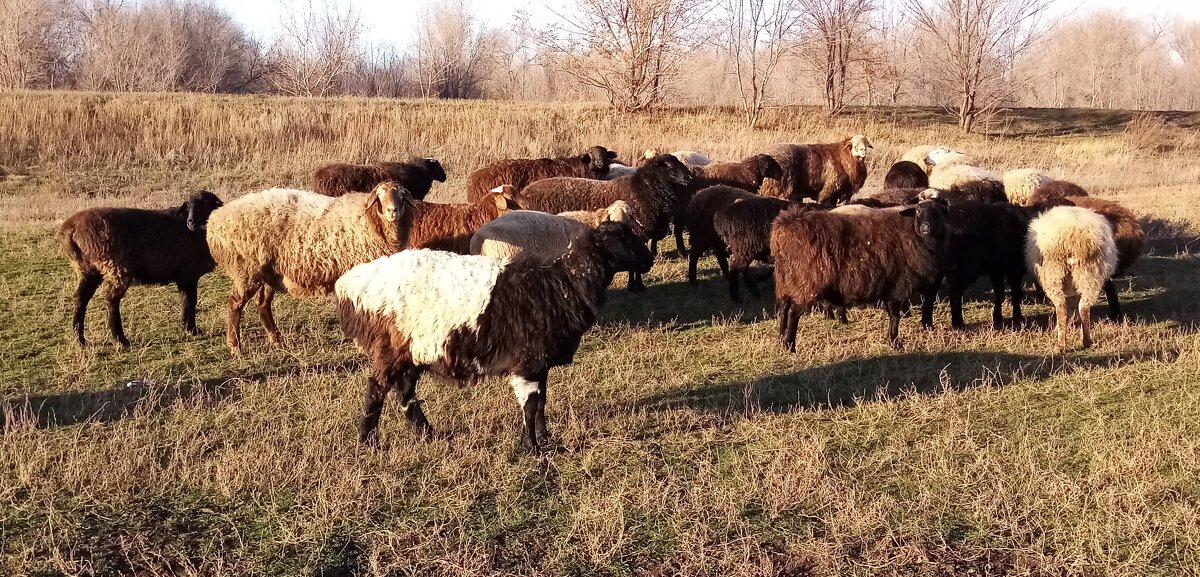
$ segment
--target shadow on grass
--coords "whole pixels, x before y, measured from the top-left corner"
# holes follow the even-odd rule
[[[935,353],[919,352],[854,359],[808,368],[785,374],[765,375],[746,380],[723,381],[658,393],[639,400],[636,406],[651,410],[667,410],[687,408],[725,414],[750,411],[787,412],[797,409],[822,409],[852,407],[862,402],[883,401],[911,394],[935,394],[947,391],[962,391],[976,388],[1005,386],[1017,380],[1043,380],[1053,375],[1083,369],[1102,368],[1175,353],[1154,352],[1091,356],[1050,357],[994,352],[957,352]]]
[[[1146,236],[1146,245],[1147,253],[1162,256],[1173,256],[1179,254],[1191,254],[1200,251],[1200,236],[1192,223],[1184,220],[1157,218],[1144,216],[1138,219]]]

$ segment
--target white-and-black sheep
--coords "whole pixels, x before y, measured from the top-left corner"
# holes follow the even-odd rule
[[[337,309],[341,328],[372,360],[360,429],[360,442],[368,443],[377,440],[377,426],[387,393],[396,388],[411,428],[422,437],[433,434],[415,393],[418,379],[426,369],[457,380],[471,380],[494,375],[507,375],[524,415],[522,446],[535,453],[547,436],[545,414],[548,370],[571,362],[584,333],[591,328],[605,302],[607,289],[617,270],[648,271],[653,260],[647,248],[626,224],[605,223],[577,239],[566,254],[550,263],[523,257],[511,261],[425,250],[406,251],[354,267],[336,282]]]
[[[195,323],[198,280],[216,266],[205,241],[205,231],[210,214],[223,204],[212,192],[202,191],[193,194],[180,206],[162,210],[151,210],[128,208],[96,208],[79,211],[65,220],[59,230],[59,240],[79,278],[74,298],[73,326],[79,345],[86,345],[84,330],[87,305],[102,283],[105,287],[109,314],[108,323],[112,338],[123,348],[130,344],[124,333],[119,302],[132,285],[158,285],[175,283],[183,299],[182,318],[185,331],[194,335],[201,333]]]

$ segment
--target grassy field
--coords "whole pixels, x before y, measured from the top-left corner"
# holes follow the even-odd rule
[[[732,110],[692,109],[621,118],[600,107],[574,105],[44,93],[0,93],[0,394],[0,575],[995,575],[1181,575],[1200,568],[1200,193],[1200,113],[1143,117],[1121,112],[1022,110],[987,126],[985,135],[960,136],[949,116],[933,110],[857,110],[832,120],[809,108],[772,109],[759,131],[742,128]],[[647,278],[649,292],[632,297],[618,279],[602,322],[586,337],[574,365],[551,371],[547,413],[558,450],[534,459],[518,452],[519,415],[508,384],[494,379],[466,388],[428,377],[420,388],[431,423],[450,438],[416,444],[393,403],[384,413],[382,449],[362,451],[354,440],[366,368],[351,345],[344,343],[327,300],[276,299],[287,348],[269,348],[254,314],[246,316],[244,356],[231,358],[222,341],[227,280],[217,272],[201,281],[200,338],[184,336],[178,325],[178,295],[170,288],[134,288],[124,302],[128,352],[107,343],[102,302],[94,301],[87,327],[93,346],[82,351],[69,340],[69,303],[75,280],[53,237],[58,223],[79,208],[102,205],[172,206],[190,189],[204,187],[227,199],[273,185],[304,185],[314,165],[329,160],[366,161],[415,155],[440,157],[451,176],[430,198],[457,201],[468,171],[493,157],[555,154],[603,143],[629,158],[650,145],[737,158],[773,142],[825,140],[855,132],[867,133],[875,145],[868,188],[909,145],[949,141],[996,169],[1036,165],[1134,209],[1152,234],[1150,251],[1119,284],[1130,323],[1099,322],[1093,349],[1055,355],[1044,304],[1029,305],[1034,322],[1022,331],[992,332],[986,294],[977,291],[967,310],[968,331],[952,331],[943,308],[932,332],[905,318],[900,353],[885,345],[883,312],[855,309],[845,327],[814,316],[801,320],[798,355],[780,353],[770,297],[733,307],[710,259],[703,261],[700,287],[687,286],[684,261],[664,257]]]

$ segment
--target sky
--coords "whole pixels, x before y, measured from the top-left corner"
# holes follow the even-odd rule
[[[393,46],[402,51],[410,46],[415,37],[416,13],[426,4],[426,0],[332,0],[337,6],[351,6],[360,12],[366,25],[366,40],[371,43]],[[1054,10],[1065,16],[1108,8],[1114,8],[1138,17],[1156,17],[1171,20],[1178,16],[1192,20],[1200,20],[1200,0],[1054,0]],[[277,32],[281,16],[292,7],[305,6],[309,0],[214,0],[215,4],[227,11],[260,39],[268,40]],[[516,12],[521,9],[527,10],[536,22],[540,14],[546,14],[545,6],[565,4],[565,0],[467,0],[472,13],[490,26],[503,29],[511,26]],[[314,5],[323,7],[323,0],[313,0]]]

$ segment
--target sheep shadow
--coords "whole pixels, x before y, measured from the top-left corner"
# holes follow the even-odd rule
[[[1002,387],[1017,381],[1040,381],[1055,375],[1083,369],[1102,368],[1172,353],[1149,352],[1106,355],[1039,356],[996,352],[955,351],[951,352],[919,352],[852,359],[802,369],[785,374],[765,375],[748,379],[706,383],[653,394],[638,400],[634,406],[648,411],[666,411],[686,409],[715,413],[725,416],[758,412],[784,413],[796,410],[821,410],[854,407],[861,403],[886,401],[914,394],[927,395],[989,387]]]
[[[0,401],[0,431],[20,421],[32,421],[38,430],[69,426],[87,422],[107,423],[122,420],[138,414],[148,414],[161,412],[181,402],[210,406],[240,397],[239,379],[213,379],[194,383],[181,383],[170,385],[160,385],[152,382],[134,381],[110,389],[95,391],[77,391],[44,395],[31,395]]]
[[[647,328],[668,326],[680,330],[710,325],[715,318],[730,318],[745,323],[759,322],[774,316],[774,282],[762,268],[751,268],[751,272],[758,280],[760,295],[757,299],[742,288],[741,303],[734,303],[729,299],[727,282],[714,267],[711,271],[701,269],[695,286],[684,281],[650,284],[644,293],[632,293],[623,289],[610,289],[609,300],[599,326],[626,325]]]
[[[1148,254],[1163,256],[1172,256],[1180,254],[1193,254],[1200,250],[1200,235],[1194,225],[1190,221],[1143,216],[1139,218],[1139,222],[1146,236],[1146,248]]]
[[[1200,323],[1200,312],[1195,305],[1200,299],[1200,257],[1187,256],[1173,257],[1146,256],[1133,265],[1127,277],[1114,280],[1122,296],[1122,311],[1131,319],[1161,320],[1168,319],[1176,322],[1185,327],[1194,327]],[[1139,295],[1136,291],[1154,289],[1149,294]],[[1129,296],[1130,289],[1135,292]]]

